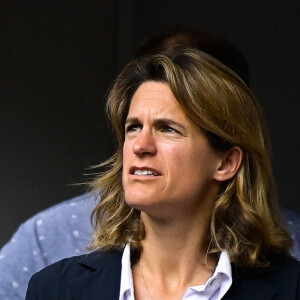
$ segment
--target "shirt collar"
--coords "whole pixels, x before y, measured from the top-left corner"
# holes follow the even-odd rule
[[[226,293],[229,289],[232,284],[232,271],[229,256],[227,251],[223,250],[220,255],[217,266],[216,267],[214,273],[207,281],[204,285],[201,285],[190,287],[187,292],[186,295],[197,292],[200,292],[207,297],[204,299],[210,299],[211,296],[214,295],[214,299],[221,299]]]
[[[230,260],[229,256],[227,252],[228,251],[223,250],[221,253],[217,267],[214,273],[214,276],[220,274],[221,280],[222,280],[220,286],[219,294],[218,298],[220,299],[224,296],[231,286],[232,284],[232,272]]]
[[[229,289],[232,283],[232,271],[229,256],[226,250],[222,250],[219,260],[213,275],[207,281],[205,285],[201,285],[195,286],[189,288],[186,295],[192,292],[203,292],[208,293],[212,295],[219,289],[217,299],[221,299]],[[130,255],[130,244],[126,244],[123,254],[122,259],[121,283],[120,290],[120,295],[119,300],[129,299],[133,299],[134,292],[134,288],[132,275]]]
[[[121,280],[120,291],[120,295],[119,300],[123,300],[127,298],[124,296],[130,294],[133,298],[134,292],[134,288],[132,274],[131,266],[130,253],[130,245],[131,244],[127,243],[124,249],[122,260]]]

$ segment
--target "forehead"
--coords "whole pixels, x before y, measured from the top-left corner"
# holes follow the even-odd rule
[[[142,84],[133,95],[130,106],[128,116],[136,114],[141,114],[145,113],[161,115],[172,115],[174,114],[186,118],[185,114],[179,103],[176,99],[172,91],[167,83],[157,82],[153,81],[149,81]]]

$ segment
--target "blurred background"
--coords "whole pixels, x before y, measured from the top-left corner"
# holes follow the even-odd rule
[[[122,0],[98,1],[81,0],[23,1],[5,0],[0,3],[0,161],[1,170],[0,191],[0,247],[7,241],[20,224],[37,212],[61,201],[85,192],[84,187],[73,184],[88,180],[84,174],[91,172],[86,168],[107,159],[114,149],[112,137],[104,113],[105,95],[117,74],[133,56],[138,45],[147,37],[162,30],[176,27],[198,29],[220,34],[235,45],[242,52],[249,64],[251,87],[263,107],[271,135],[273,147],[273,166],[281,204],[300,213],[300,204],[297,189],[299,185],[299,99],[300,95],[299,72],[300,2],[295,0],[250,1],[184,0]]]

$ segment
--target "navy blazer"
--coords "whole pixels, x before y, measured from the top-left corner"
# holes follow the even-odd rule
[[[87,255],[68,258],[49,266],[32,276],[27,291],[26,300],[118,300],[120,285],[122,252],[115,251],[113,252],[94,252]],[[221,300],[300,300],[300,263],[292,259],[288,259],[276,257],[268,267],[256,268],[239,268],[232,266],[233,285]]]

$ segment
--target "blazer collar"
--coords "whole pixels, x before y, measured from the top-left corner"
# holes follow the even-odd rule
[[[119,298],[120,281],[121,273],[121,265],[122,251],[111,251],[107,252],[94,252],[85,256],[82,256],[77,263],[83,268],[83,272],[71,282],[74,293],[74,300],[80,299],[81,300],[118,300]]]
[[[107,252],[94,252],[79,258],[78,263],[83,269],[79,276],[75,277],[71,284],[74,291],[73,299],[76,300],[119,300],[119,295],[121,275],[121,262],[123,251],[109,251]],[[223,300],[254,300],[271,300],[277,295],[276,288],[263,283],[259,278],[275,271],[279,268],[283,260],[275,258],[269,267],[255,268],[251,269],[243,268],[239,268],[232,265],[232,269],[233,283],[228,293],[224,296]]]

